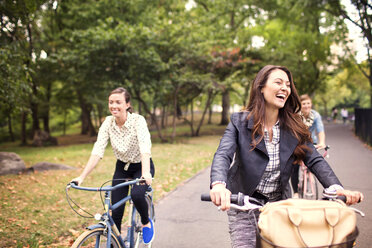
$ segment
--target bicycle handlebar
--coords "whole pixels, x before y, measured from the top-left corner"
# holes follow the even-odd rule
[[[236,194],[231,194],[230,198],[230,202],[239,206],[243,206],[247,203],[245,202],[248,201],[253,204],[263,205],[263,203],[254,198],[247,195],[241,194],[243,193],[240,193]],[[206,193],[205,193],[201,195],[201,201],[211,201],[211,199],[210,194]]]
[[[71,187],[75,189],[89,191],[112,191],[117,189],[118,188],[140,183],[144,183],[147,181],[144,179],[134,179],[114,186],[96,187],[82,187],[77,185],[75,181],[73,181],[67,184],[67,188]]]
[[[230,199],[231,203],[236,204],[240,206],[243,206],[244,204],[244,200],[247,196],[248,197],[250,202],[256,204],[262,204],[261,202],[256,199],[252,197],[250,197],[241,193],[237,193],[239,194],[232,194],[230,197]],[[324,198],[322,199],[326,200],[337,199],[342,201],[346,203],[346,197],[342,195],[330,195],[324,194]],[[211,199],[210,194],[206,193],[202,194],[201,195],[201,201],[211,201]]]

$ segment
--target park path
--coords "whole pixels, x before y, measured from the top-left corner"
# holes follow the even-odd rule
[[[153,245],[154,248],[209,248],[230,247],[230,241],[228,231],[226,213],[218,211],[216,207],[209,203],[200,201],[200,194],[205,193],[209,191],[209,168],[207,168],[180,186],[157,203],[155,207],[156,215],[156,236]],[[358,226],[360,230],[357,247],[363,248],[372,247],[372,150],[366,146],[358,139],[353,135],[350,125],[346,125],[329,123],[325,124],[326,130],[326,143],[331,146],[330,153],[328,160],[343,184],[345,188],[362,191],[366,197],[365,201],[357,206],[366,213],[366,217],[362,218],[358,216]]]

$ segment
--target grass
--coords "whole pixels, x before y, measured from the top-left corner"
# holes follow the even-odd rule
[[[78,216],[68,206],[65,195],[65,186],[71,179],[79,175],[89,157],[93,143],[41,148],[21,147],[8,143],[0,146],[1,151],[12,151],[20,155],[28,167],[38,162],[45,161],[69,165],[77,169],[68,171],[49,171],[45,172],[19,175],[8,175],[0,177],[0,192],[1,196],[0,209],[0,247],[69,247],[86,226],[96,222],[91,219],[85,219]],[[153,184],[155,202],[199,171],[210,165],[224,127],[215,125],[208,128],[203,128],[205,134],[220,133],[216,135],[211,135],[193,138],[184,136],[178,138],[174,144],[153,143],[152,154],[156,170]],[[103,159],[84,182],[84,186],[99,186],[112,178],[116,160],[111,149],[107,148]],[[102,208],[99,193],[70,190],[70,196],[82,207],[93,214],[100,212]]]

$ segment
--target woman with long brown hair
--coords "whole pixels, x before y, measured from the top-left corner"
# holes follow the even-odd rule
[[[225,131],[214,157],[211,169],[211,186],[210,195],[213,202],[223,210],[228,210],[229,224],[232,247],[255,247],[256,239],[255,229],[253,216],[236,210],[230,210],[230,194],[240,192],[258,199],[264,203],[276,201],[289,197],[286,193],[290,176],[294,165],[303,160],[325,188],[335,188],[338,195],[345,195],[347,199],[347,204],[353,204],[364,198],[360,192],[344,190],[340,182],[328,164],[316,150],[312,142],[310,134],[299,114],[301,103],[294,84],[291,72],[285,67],[281,66],[267,65],[258,72],[252,84],[248,106],[242,111],[231,115],[231,120]],[[258,209],[255,213],[258,219]]]

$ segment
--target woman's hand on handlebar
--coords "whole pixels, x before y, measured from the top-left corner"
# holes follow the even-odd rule
[[[79,186],[83,183],[84,179],[85,178],[83,178],[79,176],[80,177],[75,178],[70,181],[72,182],[70,183],[75,182],[77,186]]]
[[[353,191],[347,190],[343,189],[345,190],[337,190],[337,195],[342,195],[346,197],[346,203],[347,205],[351,205],[355,204],[364,200],[364,196],[361,192],[357,191]]]
[[[230,199],[231,193],[228,189],[227,190],[225,185],[221,183],[217,183],[219,184],[215,184],[210,191],[211,200],[215,205],[220,207],[220,209],[224,211],[230,209]]]
[[[147,185],[151,185],[152,183],[152,177],[151,173],[144,173],[141,178],[145,179]]]
[[[324,143],[320,143],[316,145],[315,144],[315,148],[318,150],[320,150],[326,148],[326,145]]]

